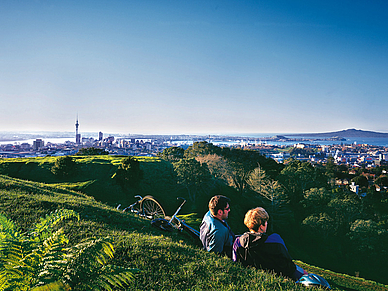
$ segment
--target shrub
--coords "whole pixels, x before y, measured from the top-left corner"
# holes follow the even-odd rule
[[[63,156],[65,157],[60,157],[55,161],[54,165],[51,169],[52,173],[59,177],[64,178],[69,177],[75,174],[76,168],[76,163],[71,156]]]
[[[107,260],[113,258],[114,249],[109,239],[89,239],[71,247],[66,247],[69,241],[62,228],[54,231],[53,227],[63,220],[74,217],[79,219],[79,215],[71,210],[64,209],[55,211],[35,225],[32,231],[22,234],[14,223],[3,215],[0,215],[0,290],[77,290],[113,290],[112,287],[121,287],[131,281],[135,270],[114,266],[107,265]]]

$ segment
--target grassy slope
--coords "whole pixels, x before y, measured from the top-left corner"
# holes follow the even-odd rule
[[[133,197],[136,191],[143,192],[158,196],[158,193],[168,193],[172,186],[168,174],[172,169],[170,164],[156,158],[140,157],[136,158],[141,162],[141,166],[145,174],[140,189],[129,191],[120,187],[111,177],[114,175],[119,165],[124,157],[116,156],[74,156],[77,166],[77,173],[72,177],[65,181],[58,178],[51,173],[51,169],[57,157],[32,158],[10,159],[0,159],[0,174],[3,173],[13,177],[39,182],[56,185],[62,185],[67,188],[82,192],[94,197],[99,201],[103,201],[112,205],[119,204],[128,204],[133,202]],[[154,185],[153,180],[157,180],[161,183]],[[163,195],[159,195],[159,199],[163,200]]]
[[[35,182],[29,182],[5,176],[0,176],[0,211],[17,222],[20,227],[25,230],[33,223],[50,211],[59,208],[75,209],[81,216],[81,222],[67,221],[65,228],[72,242],[91,236],[110,236],[114,238],[116,249],[115,263],[140,269],[135,281],[128,289],[135,290],[211,290],[215,289],[228,290],[304,290],[304,288],[280,277],[250,268],[244,268],[226,258],[204,252],[186,235],[177,232],[165,233],[152,227],[149,222],[131,214],[123,213],[86,195],[76,192]],[[334,273],[300,263],[304,267],[328,278],[335,290],[387,290],[387,286],[380,285],[373,282]]]
[[[13,209],[9,212],[11,218],[19,220],[22,226],[29,224],[50,211],[60,207],[72,208],[82,214],[87,220],[85,230],[72,232],[73,240],[88,236],[92,233],[105,235],[107,230],[117,232],[118,252],[125,254],[122,263],[126,264],[132,260],[133,254],[126,249],[137,249],[142,255],[134,256],[134,263],[129,266],[148,269],[155,275],[160,273],[159,269],[164,267],[170,261],[166,258],[162,265],[157,259],[163,259],[165,255],[156,255],[149,257],[147,249],[143,247],[150,244],[161,252],[165,240],[172,244],[178,243],[179,253],[192,252],[191,248],[192,242],[179,236],[173,234],[171,243],[170,236],[163,235],[164,240],[160,240],[160,233],[150,228],[149,224],[125,214],[117,214],[112,207],[120,203],[127,205],[133,201],[134,194],[151,194],[158,198],[167,209],[167,213],[171,214],[175,207],[175,197],[181,196],[173,182],[170,164],[155,158],[140,158],[142,168],[145,173],[145,178],[140,188],[134,191],[126,191],[114,183],[110,177],[114,174],[123,157],[103,156],[93,157],[75,157],[79,166],[76,178],[65,182],[57,179],[49,170],[56,159],[52,157],[29,159],[10,159],[0,160],[0,170],[15,177],[42,182],[50,183],[51,187],[41,183],[36,183],[3,177],[2,188],[12,185],[5,197],[14,196],[18,201],[22,201],[20,207],[14,202],[7,203],[7,199],[2,197],[1,209]],[[232,214],[242,218],[247,206],[234,204]],[[200,214],[190,221],[197,227],[202,213],[205,209],[194,209]],[[238,233],[245,230],[241,222],[231,226]],[[177,280],[172,286],[179,286],[182,273],[187,271],[178,269]],[[77,190],[95,196],[95,200],[79,192],[70,191],[65,189]],[[338,283],[334,280],[329,283],[347,287],[348,283]],[[170,282],[171,270],[161,285],[166,284],[165,280]],[[195,247],[193,252],[201,256],[205,255]],[[140,286],[147,284],[148,280],[144,279],[139,281]],[[151,268],[155,260],[159,263],[157,269]],[[358,285],[362,286],[361,281],[356,281],[348,286]],[[157,236],[144,236],[144,232],[152,234],[156,232]],[[356,289],[352,287],[345,290],[374,290],[372,289]],[[96,200],[103,200],[106,204],[100,204]],[[137,240],[145,240],[142,244],[136,243]],[[190,289],[190,283],[183,289]],[[130,246],[126,244],[130,241],[134,243]],[[176,270],[176,265],[168,267]],[[227,284],[237,284],[238,280]],[[197,280],[210,280],[204,277]],[[182,260],[178,254],[176,260]],[[132,226],[128,228],[128,220]],[[179,241],[183,241],[183,245],[179,245]],[[205,259],[204,264],[210,263]],[[175,260],[173,255],[170,260]]]

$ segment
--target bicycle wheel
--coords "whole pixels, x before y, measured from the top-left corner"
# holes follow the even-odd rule
[[[159,218],[163,218],[165,217],[165,213],[163,208],[161,205],[154,197],[150,196],[145,196],[141,202],[141,206],[142,212],[145,216],[151,219]]]

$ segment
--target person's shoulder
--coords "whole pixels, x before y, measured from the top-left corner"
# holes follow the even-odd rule
[[[204,224],[204,222],[210,226],[213,226],[210,228],[218,228],[219,226],[218,224],[222,223],[219,221],[211,215],[210,211],[208,211],[204,216],[202,221]]]
[[[268,235],[266,241],[266,243],[280,243],[284,244],[284,241],[279,234],[275,233],[271,233],[273,234]]]
[[[211,214],[209,210],[203,217],[202,221],[204,222],[208,222],[212,221],[213,216],[212,218]]]
[[[278,244],[284,246],[284,247],[287,251],[287,248],[284,241],[279,234],[275,233],[274,233],[270,235],[269,235],[266,240],[265,243],[269,243]]]
[[[236,241],[238,241],[238,245],[241,247],[246,248],[250,246],[252,241],[254,240],[254,236],[253,234],[249,232],[246,232],[240,236],[237,239],[236,237]]]
[[[239,239],[242,241],[247,240],[249,238],[250,234],[250,232],[245,232],[245,233],[239,236]]]

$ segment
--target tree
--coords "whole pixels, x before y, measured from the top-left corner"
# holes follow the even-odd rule
[[[292,160],[286,164],[284,168],[281,172],[279,176],[279,180],[285,188],[288,200],[290,201],[290,205],[299,217],[302,218],[302,210],[300,201],[303,199],[304,192],[309,189],[315,187],[319,188],[323,187],[327,185],[325,176],[318,168],[314,168],[311,163],[307,162],[303,162],[296,160]]]
[[[208,165],[204,163],[202,164],[193,158],[190,159],[183,159],[173,164],[175,173],[176,172],[178,180],[178,183],[182,185],[187,189],[190,201],[195,202],[197,193],[202,190],[211,182],[211,175],[207,166]]]
[[[307,227],[313,231],[320,235],[320,237],[327,238],[331,232],[335,223],[334,219],[330,217],[327,213],[317,213],[319,214],[314,214],[309,216],[303,220],[302,225],[305,227]]]
[[[206,163],[212,176],[225,182],[226,184],[228,179],[227,174],[228,164],[226,159],[216,154],[208,154],[208,155],[196,157],[196,160],[200,162],[201,164]]]
[[[332,200],[333,196],[331,192],[325,188],[323,187],[321,188],[309,188],[311,189],[305,191],[303,200],[301,201],[303,205],[308,212],[309,213],[314,213],[314,214],[322,212],[327,210],[328,206],[328,203]]]
[[[388,232],[380,226],[375,222],[371,220],[367,220],[357,219],[352,223],[350,227],[350,231],[347,235],[356,247],[357,250],[363,252],[368,253],[372,251],[376,252],[376,251],[380,250],[382,245],[386,245],[388,236],[387,237]]]
[[[184,157],[185,150],[183,148],[179,147],[170,147],[163,150],[163,151],[159,156],[163,159],[170,162],[176,162],[180,160]]]
[[[247,181],[250,187],[257,193],[265,198],[270,201],[273,206],[283,201],[283,187],[278,181],[271,179],[261,167],[257,167],[250,175]]]
[[[291,156],[302,156],[307,157],[311,155],[313,155],[317,152],[312,148],[301,148],[293,147],[289,152]]]
[[[194,142],[192,146],[185,150],[184,157],[187,158],[195,158],[200,156],[204,156],[210,154],[217,154],[220,152],[220,148],[212,144],[205,141],[200,141],[202,142]]]
[[[61,178],[65,178],[70,177],[74,175],[76,171],[76,163],[72,157],[70,156],[65,156],[57,158],[51,170],[53,174]]]
[[[81,148],[77,153],[77,155],[84,155],[82,156],[91,155],[107,155],[110,153],[103,149],[93,147],[89,147],[87,148]]]
[[[248,181],[250,173],[259,166],[262,159],[262,155],[257,151],[237,149],[223,148],[222,155],[227,161],[228,166],[227,168],[227,172],[229,183],[237,189],[241,195],[243,194],[248,185]]]
[[[360,211],[362,206],[361,202],[355,194],[352,196],[347,196],[342,197],[338,196],[331,200],[327,205],[332,209],[330,209],[332,216],[335,220],[336,224],[336,228],[339,234],[344,234],[348,232],[351,223],[360,215]]]
[[[268,209],[271,214],[272,223],[271,224],[271,229],[275,223],[277,224],[285,220],[287,215],[289,217],[289,211],[287,211],[285,207],[287,203],[285,199],[284,190],[283,186],[276,180],[270,178],[266,173],[261,167],[257,167],[250,175],[247,181],[248,184],[251,188],[255,192],[266,199],[270,202],[270,208]]]
[[[335,180],[336,176],[336,166],[334,162],[334,158],[331,156],[330,155],[327,159],[327,162],[325,167],[325,171],[326,175],[331,183],[331,185],[334,185]]]
[[[116,172],[113,176],[112,178],[115,178],[118,182],[120,184],[124,187],[125,186],[135,187],[139,185],[140,181],[143,177],[143,172],[140,167],[140,162],[135,158],[131,156],[130,157],[124,158],[121,163]]]
[[[31,232],[21,233],[13,221],[9,220],[4,216],[0,214],[0,286],[1,290],[88,290],[113,290],[113,288],[125,285],[131,281],[136,270],[115,266],[107,266],[107,261],[113,257],[114,251],[113,245],[106,239],[88,239],[74,246],[67,246],[69,241],[62,228],[55,231],[54,227],[65,219],[74,218],[79,219],[79,215],[72,210],[62,209],[49,214],[32,228]]]
[[[381,175],[376,179],[375,184],[381,187],[385,187],[383,186],[387,187],[388,185],[388,179],[387,175]]]
[[[360,175],[358,176],[357,176],[352,179],[351,178],[351,182],[353,182],[357,185],[358,185],[362,188],[368,188],[369,184],[368,180],[364,175]]]

